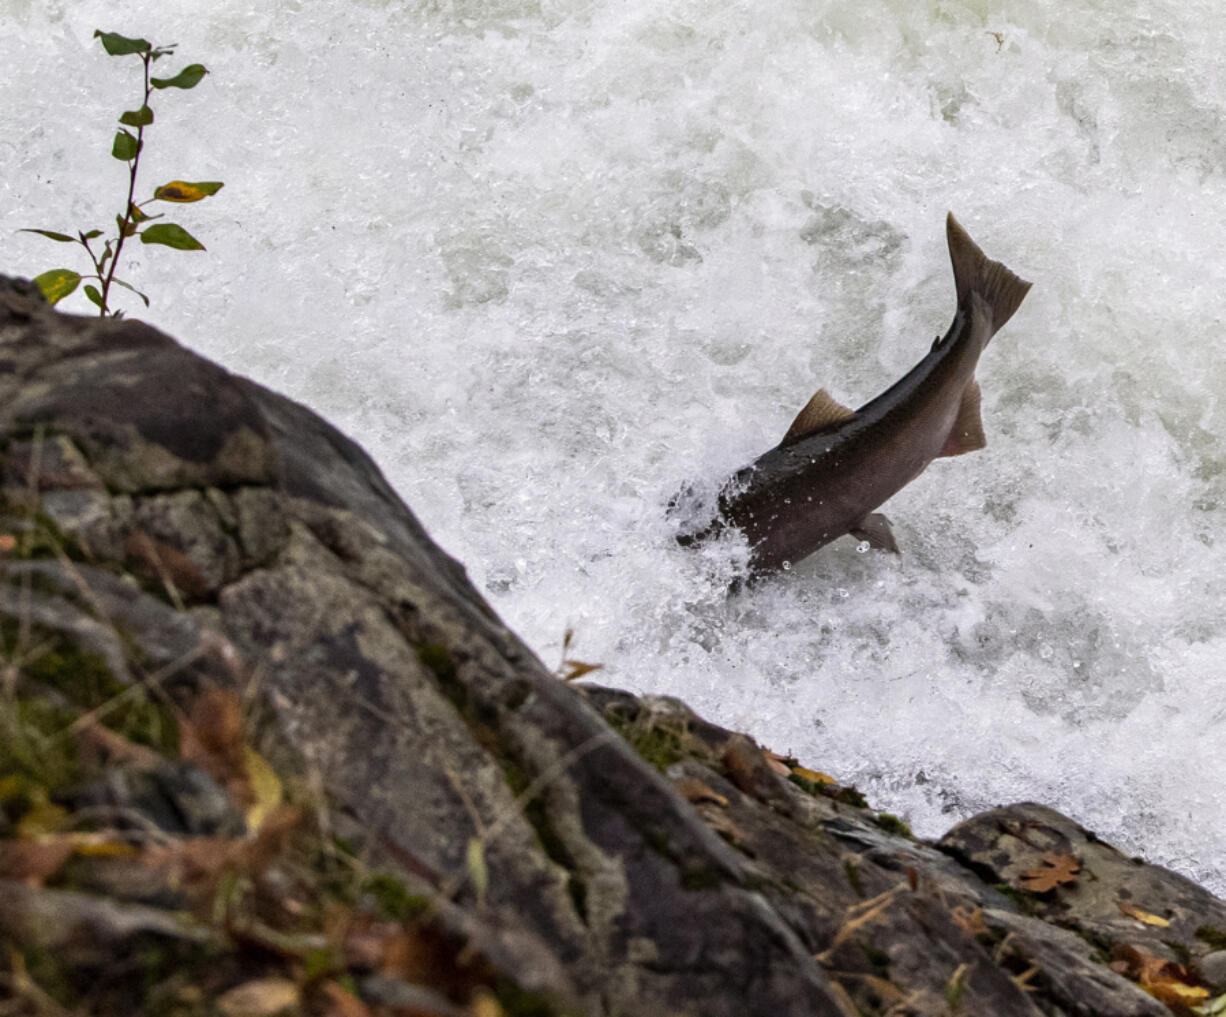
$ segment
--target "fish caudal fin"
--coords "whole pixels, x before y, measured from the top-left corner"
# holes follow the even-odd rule
[[[991,314],[990,335],[994,334],[1010,319],[1033,284],[1020,278],[1000,262],[989,259],[950,213],[947,217],[947,240],[954,273],[959,308],[965,307],[972,293],[978,293]]]

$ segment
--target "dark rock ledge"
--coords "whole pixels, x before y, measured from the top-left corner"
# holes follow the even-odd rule
[[[133,993],[126,1012],[213,1013],[210,1001],[181,984],[187,959],[205,957],[216,972],[208,990],[238,1014],[236,986],[265,1003],[288,984],[288,1013],[523,1013],[643,1015],[1163,1015],[1225,991],[1226,904],[1179,875],[1122,855],[1064,816],[1032,803],[992,810],[927,843],[817,772],[767,756],[749,739],[701,720],[678,701],[562,684],[500,621],[453,560],[437,548],[360,448],[305,408],[198,357],[144,323],[58,315],[25,283],[0,277],[0,724],[0,949],[0,1000],[42,1000],[50,1013],[58,992],[85,1010],[112,982]],[[452,951],[417,978],[362,957],[351,932],[364,904],[352,901],[344,956],[313,968],[297,941],[233,917],[209,925],[224,885],[194,917],[189,879],[135,878],[132,857],[95,858],[85,849],[63,869],[46,863],[37,818],[75,816],[75,830],[135,843],[253,844],[239,869],[256,899],[303,877],[254,825],[196,756],[177,752],[156,717],[184,717],[210,688],[242,696],[251,742],[309,814],[314,835],[343,842],[367,871],[389,873],[406,896],[405,928],[428,919]],[[83,685],[109,690],[65,729],[92,737],[57,783],[45,749],[63,740],[41,722],[58,711],[69,717]],[[148,964],[136,980],[119,973],[138,945],[177,957],[174,977]],[[139,700],[152,711],[123,727],[114,720]],[[1063,867],[1066,874],[1046,890],[1032,873]],[[474,983],[493,987],[482,1011]]]

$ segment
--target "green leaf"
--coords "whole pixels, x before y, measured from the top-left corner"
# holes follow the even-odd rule
[[[30,232],[42,235],[52,240],[59,242],[75,242],[74,238],[65,234],[41,229],[31,228],[23,228],[18,230],[20,232]]]
[[[115,218],[118,232],[121,237],[127,237],[135,235],[136,231],[136,224],[131,221],[127,221],[122,217],[117,214]]]
[[[150,125],[154,122],[154,117],[152,109],[146,105],[137,110],[124,112],[119,119],[120,123],[130,126],[139,127]]]
[[[147,40],[128,38],[115,33],[109,33],[96,30],[93,37],[100,38],[107,53],[111,55],[125,55],[135,53],[144,53],[150,50],[151,45]]]
[[[150,307],[150,300],[145,294],[129,284],[117,278],[112,278],[112,282],[129,290],[134,293],[142,299],[146,307]]]
[[[73,292],[77,287],[81,279],[80,274],[68,269],[57,269],[45,272],[34,278],[33,282],[37,285],[48,303],[53,305]]]
[[[144,213],[140,207],[134,203],[130,203],[129,208],[129,216],[133,222],[138,223],[148,220],[151,217]]]
[[[97,288],[91,284],[87,284],[84,288],[84,292],[91,302],[100,308],[103,308],[103,303],[101,295]]]
[[[102,235],[102,230],[95,229],[85,233],[80,234],[80,238],[83,240],[90,240]]]
[[[182,250],[205,250],[204,246],[200,243],[185,230],[176,224],[168,223],[155,225],[147,228],[139,234],[143,244],[159,244]]]
[[[126,131],[121,130],[116,133],[113,143],[112,153],[113,157],[121,161],[130,161],[135,158],[139,150],[137,139]]]
[[[175,180],[157,188],[154,193],[154,199],[181,203],[195,202],[216,193],[224,184],[220,182],[207,181],[203,182],[190,182]]]
[[[185,68],[172,78],[150,78],[150,84],[154,87],[160,89],[171,87],[189,89],[195,86],[207,72],[206,68],[200,64],[192,64]]]

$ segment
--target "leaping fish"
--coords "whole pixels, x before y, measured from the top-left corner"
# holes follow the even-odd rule
[[[717,535],[729,526],[742,530],[750,546],[750,574],[763,574],[799,561],[832,540],[849,533],[879,549],[898,550],[888,519],[874,510],[918,476],[935,458],[961,455],[986,445],[980,414],[980,389],[973,375],[980,357],[993,335],[1010,319],[1032,286],[1001,263],[988,258],[950,213],[947,217],[947,240],[956,285],[957,309],[947,333],[934,342],[929,353],[899,381],[855,412],[839,403],[824,389],[819,389],[794,420],[781,442],[729,478],[720,491],[716,518],[677,535],[683,546]]]

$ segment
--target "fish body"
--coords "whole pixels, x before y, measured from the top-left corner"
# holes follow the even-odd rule
[[[873,511],[915,478],[936,458],[958,455],[984,447],[979,388],[974,375],[979,358],[994,334],[1014,313],[1031,286],[1000,263],[988,259],[950,213],[947,219],[947,237],[955,278],[958,307],[948,331],[934,342],[929,353],[898,382],[854,412],[836,401],[822,388],[800,412],[782,441],[724,482],[718,499],[718,517],[700,530],[678,535],[683,545],[712,536],[729,526],[742,530],[750,546],[750,572],[759,574],[787,567],[848,532],[879,548],[898,551],[887,519]]]

